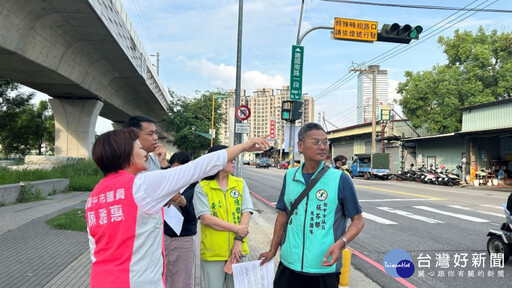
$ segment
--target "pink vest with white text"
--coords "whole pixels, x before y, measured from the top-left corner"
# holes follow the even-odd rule
[[[98,183],[87,200],[86,209],[86,215],[92,263],[90,283],[90,288],[99,287],[165,287],[164,274],[163,225],[163,213],[151,214],[141,211],[134,200],[132,190],[135,176],[124,171],[119,171],[108,175]]]

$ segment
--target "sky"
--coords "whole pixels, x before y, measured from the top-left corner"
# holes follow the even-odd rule
[[[431,69],[434,65],[446,63],[446,58],[437,42],[439,35],[452,37],[456,29],[476,31],[480,25],[489,30],[496,29],[500,32],[512,30],[512,13],[499,13],[447,10],[414,9],[350,4],[331,1],[305,0],[301,33],[312,27],[333,25],[335,17],[374,21],[378,22],[379,31],[382,24],[398,23],[422,26],[424,30],[419,39],[408,45],[380,42],[372,43],[332,40],[329,30],[315,30],[308,34],[301,43],[304,48],[303,92],[314,97],[316,114],[325,112],[325,118],[336,126],[328,125],[329,130],[356,124],[357,78],[354,72],[348,72],[353,64],[371,65],[376,63],[388,72],[390,100],[399,97],[395,91],[398,83],[405,80],[404,71],[418,72]],[[206,1],[202,0],[121,0],[126,11],[147,54],[160,54],[160,76],[163,86],[181,95],[195,97],[198,91],[235,88],[238,17],[239,1],[233,0]],[[289,84],[292,45],[296,44],[301,0],[245,0],[243,4],[243,25],[241,70],[242,76],[241,85],[249,96],[258,88],[279,88]],[[383,3],[512,10],[512,0],[459,0],[447,1],[367,0],[366,2]],[[100,133],[110,129],[109,121],[100,119],[95,130]]]

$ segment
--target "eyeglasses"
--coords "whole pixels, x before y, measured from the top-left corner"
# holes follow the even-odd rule
[[[304,140],[304,142],[307,142],[313,144],[315,146],[319,146],[320,144],[324,146],[327,146],[332,142],[328,140],[322,140],[324,141],[318,140]]]

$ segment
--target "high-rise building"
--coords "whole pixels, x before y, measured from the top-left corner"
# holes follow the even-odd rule
[[[219,137],[219,143],[228,146],[233,144],[234,140],[234,134],[235,96],[235,90],[231,89],[225,94],[232,95],[232,97],[226,98],[220,98],[221,105],[222,108],[220,109],[224,115],[224,120],[221,124],[217,132]],[[241,89],[240,101],[240,105],[247,105],[247,99],[245,89]]]
[[[370,65],[366,71],[359,73],[357,87],[357,124],[367,123],[372,121],[372,108],[373,86],[373,72],[367,70],[377,70],[376,75],[376,119],[379,119],[379,103],[386,104],[388,103],[388,83],[387,70],[380,70],[380,65]]]
[[[250,125],[251,131],[247,137],[251,138],[260,136],[270,134],[270,126],[271,120],[275,120],[275,142],[274,147],[281,148],[284,143],[286,121],[281,120],[281,101],[290,99],[289,90],[289,86],[284,86],[280,89],[266,88],[260,88],[253,92],[253,96],[246,96],[242,93],[240,101],[241,105],[248,105],[251,111],[251,116],[247,121]],[[225,114],[227,122],[220,127],[219,136],[220,143],[227,145],[231,145],[234,131],[230,131],[234,125],[234,97],[230,98],[224,98],[220,99],[223,107],[222,112]],[[314,121],[314,102],[313,97],[304,94],[303,99],[303,113],[302,118],[295,123],[300,126],[305,123]],[[234,95],[234,91],[228,92]]]

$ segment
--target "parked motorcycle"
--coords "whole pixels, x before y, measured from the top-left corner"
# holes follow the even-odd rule
[[[416,171],[413,169],[414,165],[412,162],[410,165],[410,168],[407,170],[401,171],[397,171],[396,180],[399,181],[413,181],[416,174]]]
[[[449,178],[447,184],[449,186],[459,186],[461,182],[460,175],[454,172],[456,170],[454,169],[451,170],[446,172],[446,174]],[[456,166],[457,170],[461,170],[462,169],[462,165],[458,165]]]
[[[447,170],[444,165],[442,165],[437,169],[435,171],[436,177],[434,181],[435,184],[440,185],[448,185],[449,179],[448,175],[446,175]]]
[[[494,253],[503,253],[504,261],[505,264],[509,259],[512,248],[512,216],[510,212],[506,209],[506,205],[504,203],[503,206],[506,218],[506,222],[502,224],[500,230],[492,229],[488,232],[487,236],[489,236],[487,243],[487,250],[489,254]]]

